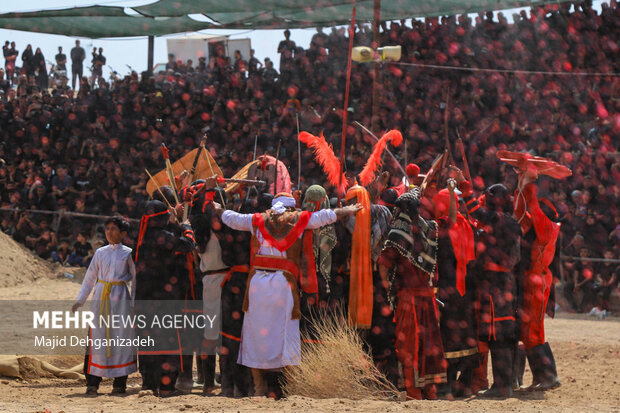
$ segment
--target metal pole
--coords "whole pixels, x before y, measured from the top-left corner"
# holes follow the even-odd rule
[[[299,115],[300,114],[296,113],[297,136],[298,150],[298,181],[297,189],[300,190],[301,188],[301,143],[299,137],[300,132],[299,123]]]
[[[382,85],[380,63],[376,61],[373,64],[373,70],[374,74],[373,81],[373,98],[371,122],[371,129],[374,134],[379,134],[380,128],[378,115],[381,105],[381,91]],[[373,41],[371,45],[374,53],[376,54],[380,39],[379,29],[380,25],[380,8],[381,0],[374,0],[373,36]]]
[[[282,140],[280,137],[277,148],[275,164],[274,175],[274,182],[273,195],[276,196],[277,194],[277,187],[278,167]]]
[[[351,58],[354,39],[354,28],[356,13],[356,4],[354,0],[354,6],[353,6],[351,22],[349,30],[349,41],[347,65],[346,78],[346,82],[344,98],[343,119],[340,158],[340,174],[338,188],[338,198],[342,197],[346,194],[339,192],[343,186],[342,177],[345,164],[345,157],[346,139],[347,125],[348,107],[349,99],[350,83],[352,64]]]
[[[148,36],[148,50],[147,67],[147,71],[152,74],[153,73],[154,61],[154,36]]]

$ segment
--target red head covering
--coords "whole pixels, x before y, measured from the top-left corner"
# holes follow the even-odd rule
[[[411,163],[406,166],[406,172],[407,176],[413,179],[415,179],[418,175],[420,171],[420,170],[419,166],[413,163]]]
[[[456,288],[462,297],[465,293],[465,278],[467,270],[467,263],[475,258],[473,231],[466,218],[457,212],[457,217],[456,222],[449,230],[449,234],[453,248],[457,263],[456,274]],[[448,189],[441,189],[433,198],[434,217],[437,218],[448,215],[449,209],[450,195]],[[458,196],[455,194],[458,201]]]

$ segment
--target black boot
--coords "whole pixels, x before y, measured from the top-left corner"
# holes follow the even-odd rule
[[[544,373],[543,366],[541,358],[541,354],[542,346],[536,346],[524,351],[527,357],[527,361],[530,366],[530,370],[532,370],[532,385],[526,389],[529,391],[532,391],[540,384],[543,379]]]
[[[548,342],[547,342],[541,346],[540,353],[542,365],[541,369],[542,373],[540,383],[533,389],[539,391],[544,391],[559,387],[561,384],[557,376],[557,369],[554,357]]]
[[[228,354],[221,354],[219,358],[220,364],[220,370],[221,396],[228,397],[234,397],[234,372],[233,370],[234,366]]]
[[[457,389],[457,383],[458,366],[455,364],[449,364],[447,370],[447,382],[437,385],[437,395],[442,399],[450,400],[454,400],[454,395]]]
[[[284,397],[282,387],[283,372],[275,372],[269,371],[264,374],[268,389],[267,396],[276,400],[280,400]]]
[[[204,384],[204,373],[202,368],[201,361],[199,355],[197,355],[197,378],[196,383],[201,385]]]
[[[524,348],[518,347],[516,350],[514,359],[513,370],[513,390],[519,390],[523,384],[523,379],[525,367],[526,357],[526,353]]]
[[[175,389],[182,393],[187,394],[191,393],[194,384],[193,379],[193,354],[189,355],[182,355],[182,368],[176,380]]]
[[[246,397],[250,394],[251,384],[251,375],[250,370],[248,367],[235,363],[234,370],[234,381],[236,389],[235,397]]]
[[[507,398],[511,397],[513,392],[512,387],[512,376],[514,348],[511,346],[502,346],[500,347],[491,347],[490,349],[492,365],[492,370],[494,382],[489,390],[481,394],[481,396],[491,398]]]
[[[215,386],[215,355],[209,355],[201,359],[204,378],[203,395],[210,395],[212,391]]]
[[[456,383],[457,388],[455,392],[453,389],[453,393],[455,397],[469,397],[472,395],[472,391],[471,386],[473,374],[473,367],[468,367],[462,370],[458,380]]]

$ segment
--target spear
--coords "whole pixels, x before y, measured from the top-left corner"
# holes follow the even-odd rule
[[[242,179],[232,178],[225,178],[223,179],[225,183],[236,183],[252,185],[265,185],[266,183],[265,181],[261,180]]]
[[[464,166],[464,170],[466,179],[471,183],[471,177],[467,159],[465,154],[464,145],[459,132],[457,128],[457,137],[458,135],[457,146],[459,147],[463,164]]]
[[[174,211],[174,209],[162,192],[158,182],[157,182],[147,169],[145,169],[145,171],[151,180],[155,183],[156,187],[157,190],[166,204],[170,210]],[[175,213],[171,213],[171,214],[175,219],[179,224],[178,218],[177,218]]]
[[[277,172],[281,146],[282,142],[281,138],[278,143],[276,155],[275,167],[274,172],[274,183],[273,196],[277,195],[277,177],[278,173]]]
[[[198,149],[193,162],[192,167],[189,173],[190,177],[190,185],[195,179],[196,171],[200,156],[202,152],[203,148],[206,143],[207,136],[205,132],[202,138]],[[191,209],[191,204],[185,200],[184,204],[183,215],[183,222],[185,222],[188,216]]]
[[[165,160],[166,168],[166,173],[170,182],[171,187],[172,187],[175,200],[177,204],[179,203],[175,181],[171,163],[170,164],[169,151],[164,143],[162,141],[161,147],[161,151],[163,156]]]
[[[396,163],[404,176],[407,176],[406,172],[390,150],[386,146],[385,150],[391,157]],[[353,122],[371,136],[378,142],[379,138],[371,131],[358,121]],[[406,145],[406,140],[405,143]]]
[[[214,172],[211,162],[210,158],[211,157],[207,156],[207,159],[212,176],[216,175]],[[218,191],[220,199],[222,203],[222,208],[226,209],[226,205],[221,192],[219,191]],[[205,152],[207,151],[203,143],[202,147]],[[205,140],[206,138],[206,133],[205,135]]]
[[[298,147],[298,183],[297,190],[301,189],[301,142],[299,139],[300,130],[299,125],[299,115],[300,114],[296,113],[297,136],[298,137],[297,141]]]

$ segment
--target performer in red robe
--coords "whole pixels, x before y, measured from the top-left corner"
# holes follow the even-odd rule
[[[553,287],[553,276],[549,268],[555,254],[556,242],[558,238],[561,224],[553,221],[542,211],[536,192],[536,187],[534,183],[538,175],[533,167],[525,170],[519,170],[519,184],[514,196],[514,213],[521,226],[524,241],[532,246],[522,259],[530,261],[525,263],[524,290],[521,332],[520,339],[524,344],[528,361],[533,374],[532,390],[547,390],[560,386],[553,354],[549,345],[545,340],[544,327],[544,318],[550,294]],[[551,210],[549,215],[557,217],[557,213],[550,202],[546,200],[540,200]]]
[[[438,314],[433,288],[436,277],[437,244],[439,227],[449,226],[447,219],[433,220],[426,220],[419,216],[419,192],[417,188],[398,197],[396,206],[399,210],[378,261],[381,276],[387,289],[391,290],[390,283],[394,283],[397,299],[395,314],[396,326],[396,346],[397,355],[403,366],[408,399],[436,399],[436,384],[446,382],[446,373],[447,363],[443,355],[443,348],[439,329]]]
[[[471,287],[471,281],[466,283],[467,267],[469,262],[475,259],[474,238],[472,227],[465,217],[456,211],[457,197],[449,193],[449,189],[442,189],[432,199],[435,219],[446,217],[454,209],[454,217],[450,216],[451,225],[447,230],[439,231],[438,273],[437,294],[439,299],[443,304],[441,308],[440,328],[444,347],[444,355],[448,363],[447,376],[448,384],[444,389],[447,399],[457,396],[468,396],[472,394],[471,387],[472,373],[474,368],[479,364],[477,330],[474,307],[475,290]],[[461,372],[459,381],[456,375]]]

